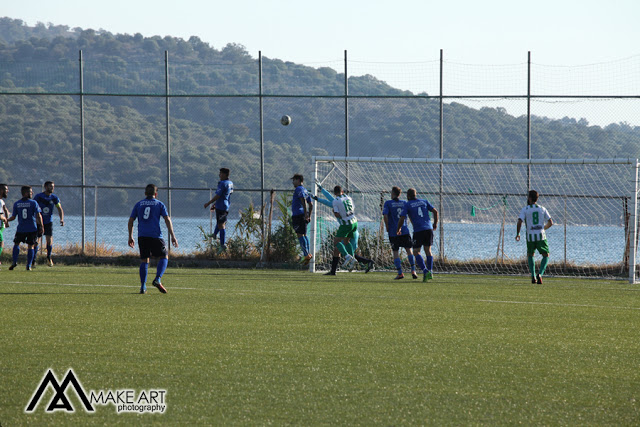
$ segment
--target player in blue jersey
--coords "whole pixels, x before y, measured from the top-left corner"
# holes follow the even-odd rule
[[[64,214],[59,197],[53,193],[55,184],[51,181],[47,181],[43,184],[44,192],[37,194],[34,198],[38,203],[42,211],[42,215],[44,230],[44,235],[46,239],[47,263],[51,268],[54,265],[51,257],[52,247],[52,240],[53,222],[52,220],[54,207],[57,209],[60,220],[60,226],[64,226]],[[36,245],[34,247],[34,266],[38,251],[38,241],[36,241]]]
[[[348,244],[344,245],[349,255],[356,259],[360,263],[366,265],[365,269],[365,273],[368,273],[374,266],[373,260],[361,256],[356,253],[358,246],[359,236],[359,232],[357,229],[353,231],[352,236],[349,240]],[[327,206],[333,210],[333,202],[335,198],[330,192],[323,188],[318,182],[317,186],[324,196],[325,199],[312,195],[311,197],[318,202]],[[335,274],[335,270],[332,264],[332,269]]]
[[[431,248],[433,241],[433,232],[437,229],[438,217],[438,210],[425,199],[418,199],[416,189],[410,188],[407,192],[407,201],[399,219],[396,234],[401,235],[402,231],[402,227],[405,223],[405,218],[408,216],[413,226],[413,251],[417,266],[423,270],[423,282],[433,278],[432,272],[433,268],[433,258]],[[427,260],[426,266],[424,260],[420,254],[421,247],[424,247]],[[429,212],[433,213],[433,224],[431,221]]]
[[[233,192],[233,182],[229,180],[230,169],[226,168],[220,168],[219,175],[220,180],[214,197],[203,206],[206,208],[211,204],[215,204],[210,209],[216,213],[216,226],[213,237],[216,238],[219,232],[220,238],[220,252],[226,250],[225,240],[226,238],[226,225],[230,204],[230,197]]]
[[[34,257],[34,252],[33,248],[37,239],[38,233],[43,231],[43,225],[42,221],[41,210],[37,202],[32,199],[33,195],[32,187],[24,185],[21,189],[22,198],[13,204],[12,216],[7,221],[12,221],[18,218],[18,224],[14,238],[13,257],[12,265],[8,269],[13,270],[17,265],[20,249],[19,247],[20,243],[26,243],[28,247],[26,268],[29,272],[32,268],[32,264]]]
[[[5,201],[2,199],[6,199],[8,195],[8,186],[2,183],[0,186],[0,256],[4,248],[4,229],[9,226],[8,218],[10,217]]]
[[[129,235],[128,244],[132,248],[136,245],[133,236],[133,225],[136,219],[138,220],[138,244],[140,252],[141,262],[139,271],[141,284],[140,293],[145,294],[150,255],[158,258],[156,277],[151,284],[163,293],[167,292],[161,283],[161,279],[168,265],[168,252],[160,226],[160,218],[163,217],[172,243],[177,249],[178,245],[171,219],[164,204],[156,199],[158,187],[153,184],[148,184],[145,189],[146,198],[136,203],[131,213],[128,224],[128,231]]]
[[[292,200],[292,225],[297,235],[303,254],[300,262],[304,265],[308,265],[312,257],[310,250],[310,242],[306,235],[307,231],[307,225],[310,221],[313,208],[312,200],[308,192],[303,185],[304,179],[303,175],[299,174],[295,174],[291,179],[295,188]]]
[[[398,272],[395,280],[403,279],[404,275],[402,269],[402,263],[400,257],[400,248],[405,248],[411,267],[412,278],[417,279],[417,275],[415,269],[415,262],[412,250],[412,245],[411,236],[408,227],[405,225],[402,226],[400,235],[397,234],[397,226],[401,214],[404,209],[406,202],[399,199],[402,192],[399,187],[394,186],[391,191],[391,200],[387,200],[384,204],[382,213],[383,213],[385,227],[389,237],[389,241],[392,247],[394,259],[394,264]]]

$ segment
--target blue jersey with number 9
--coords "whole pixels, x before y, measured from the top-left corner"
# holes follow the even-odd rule
[[[414,232],[426,230],[432,230],[433,228],[430,217],[429,212],[435,209],[427,200],[421,199],[416,199],[412,200],[408,200],[405,204],[405,207],[400,216],[409,217],[412,223]]]
[[[134,206],[130,216],[132,218],[137,218],[138,222],[138,237],[144,237],[163,238],[162,231],[160,227],[160,217],[167,217],[168,213],[164,204],[160,201],[152,197],[148,197],[140,201]]]

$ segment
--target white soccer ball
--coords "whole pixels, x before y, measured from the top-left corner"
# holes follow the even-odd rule
[[[291,119],[290,116],[286,115],[282,116],[280,121],[282,125],[286,126],[290,124],[291,123]]]

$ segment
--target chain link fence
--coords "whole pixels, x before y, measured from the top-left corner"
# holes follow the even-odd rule
[[[0,64],[0,137],[2,152],[0,179],[10,184],[9,207],[19,198],[19,185],[31,184],[37,194],[44,181],[54,180],[68,223],[59,228],[54,213],[54,240],[57,245],[76,246],[86,252],[108,249],[126,254],[126,223],[132,205],[143,197],[144,186],[151,181],[161,188],[159,198],[169,206],[183,254],[194,254],[214,220],[202,205],[213,196],[219,167],[229,167],[236,189],[231,201],[230,226],[232,231],[248,207],[265,207],[263,219],[272,208],[275,225],[281,214],[269,204],[271,190],[276,190],[278,198],[291,199],[291,175],[302,172],[311,188],[313,172],[312,156],[352,156],[450,158],[559,158],[640,157],[640,132],[636,126],[640,111],[640,56],[603,64],[573,67],[536,64],[530,60],[510,65],[473,65],[453,63],[440,58],[420,63],[374,63],[344,60],[326,61],[304,66],[267,58],[219,63],[173,63],[168,52],[156,61],[112,59],[82,51],[77,59],[42,62],[5,62]],[[282,126],[278,120],[285,113],[293,118],[290,126]],[[11,241],[13,228],[5,230],[5,241]]]

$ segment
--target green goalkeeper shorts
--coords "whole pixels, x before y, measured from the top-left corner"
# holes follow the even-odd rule
[[[3,235],[5,228],[4,223],[0,223],[0,243],[3,243],[4,240]]]
[[[545,239],[538,241],[527,241],[527,252],[528,256],[533,256],[536,250],[543,256],[548,256],[550,251],[549,250],[548,241]]]
[[[341,238],[351,238],[357,230],[357,222],[352,224],[341,225],[338,229],[336,235],[336,237]]]

